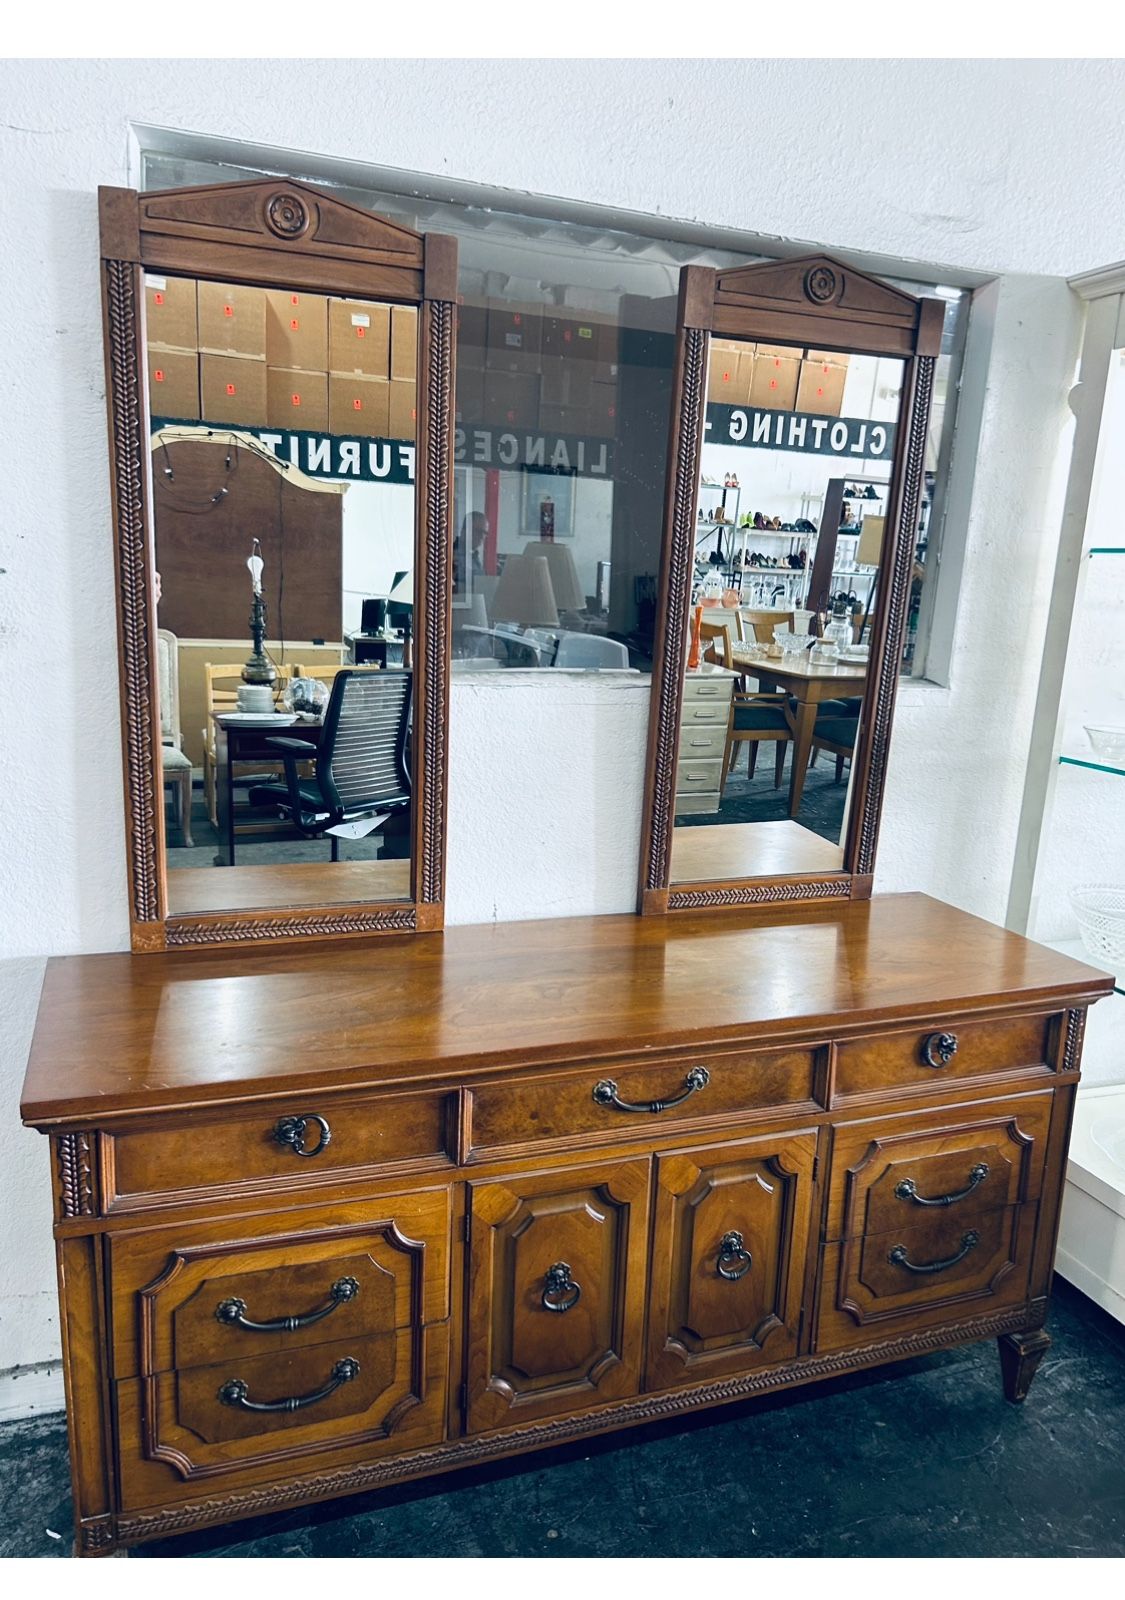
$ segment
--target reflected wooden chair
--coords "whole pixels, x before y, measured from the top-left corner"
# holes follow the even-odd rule
[[[206,715],[202,736],[203,742],[203,783],[208,815],[214,828],[218,828],[216,730],[213,713],[236,710],[242,668],[240,663],[204,663],[204,703]],[[278,666],[278,697],[295,671],[294,665]],[[280,767],[276,769],[264,768],[250,780],[256,782],[259,776],[280,775]]]
[[[752,779],[755,771],[758,747],[763,742],[776,742],[774,788],[781,786],[787,744],[792,740],[794,730],[785,692],[776,691],[744,691],[736,687],[732,696],[720,788],[720,804],[727,778],[735,767],[740,746],[748,744],[748,777]],[[701,630],[704,658],[737,673],[733,659],[729,632],[724,625],[702,623]]]
[[[773,642],[775,627],[786,627],[792,630],[795,624],[795,612],[784,612],[745,610],[739,608],[736,613],[739,636],[742,642],[755,642],[768,644]]]

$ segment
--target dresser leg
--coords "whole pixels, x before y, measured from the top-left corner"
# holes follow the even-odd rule
[[[1040,1362],[1052,1343],[1051,1338],[1042,1328],[1029,1331],[1001,1335],[998,1340],[1004,1392],[1006,1399],[1012,1402],[1022,1402],[1026,1397]]]

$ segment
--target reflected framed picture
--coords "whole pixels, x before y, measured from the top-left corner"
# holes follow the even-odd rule
[[[521,496],[521,535],[532,538],[570,538],[574,536],[576,483],[578,478],[574,471],[534,468],[525,466],[522,473]]]

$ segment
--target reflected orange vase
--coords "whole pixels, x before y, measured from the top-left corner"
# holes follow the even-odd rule
[[[688,662],[688,670],[694,670],[699,668],[701,659],[701,632],[704,606],[700,604],[694,607],[691,630],[691,638]]]

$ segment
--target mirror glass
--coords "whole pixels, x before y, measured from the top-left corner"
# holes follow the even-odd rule
[[[683,703],[680,728],[670,880],[674,883],[842,870],[854,756],[863,726],[871,634],[904,369],[901,359],[713,338],[710,350]]]
[[[402,899],[411,895],[411,741],[415,540],[416,308],[245,285],[145,274],[146,343],[157,602],[157,671],[169,914]]]

